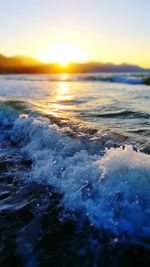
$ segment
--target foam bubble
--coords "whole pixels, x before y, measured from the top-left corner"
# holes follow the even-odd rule
[[[54,187],[56,191],[63,194],[62,201],[65,217],[80,212],[82,215],[82,220],[86,219],[97,228],[101,227],[114,232],[116,234],[125,233],[129,234],[135,239],[143,237],[150,237],[150,228],[149,224],[150,216],[150,156],[133,150],[132,146],[128,146],[117,148],[113,148],[106,150],[105,156],[90,154],[83,144],[78,138],[73,139],[65,134],[63,128],[51,124],[49,120],[42,118],[35,118],[26,116],[16,120],[12,135],[12,139],[19,140],[22,138],[22,146],[21,153],[27,158],[32,159],[33,163],[29,179],[36,182],[48,184]],[[91,145],[89,140],[89,146]]]

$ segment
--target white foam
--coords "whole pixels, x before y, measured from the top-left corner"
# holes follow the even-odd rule
[[[118,148],[114,148],[107,150],[104,156],[94,155],[89,154],[88,150],[83,150],[82,142],[78,139],[73,139],[64,134],[64,130],[55,125],[51,125],[49,120],[42,118],[34,118],[25,116],[16,120],[13,131],[12,138],[19,141],[21,136],[23,141],[21,153],[27,158],[32,159],[33,164],[29,180],[52,185],[58,193],[63,193],[62,203],[64,207],[64,213],[66,217],[79,211],[82,215],[82,219],[88,219],[90,223],[97,227],[102,227],[117,234],[126,232],[136,238],[144,236],[150,237],[150,224],[149,226],[150,217],[150,156],[134,151],[131,146],[127,146]]]

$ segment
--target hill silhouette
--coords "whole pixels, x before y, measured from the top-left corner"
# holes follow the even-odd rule
[[[111,63],[100,63],[96,62],[78,63],[71,63],[67,66],[64,67],[59,65],[58,63],[53,63],[45,64],[33,58],[23,56],[19,56],[7,57],[1,54],[0,57],[0,73],[3,74],[27,74],[58,73],[62,73],[66,72],[71,73],[82,73],[103,72],[138,72],[143,70],[145,70],[140,67],[135,65],[126,64],[122,64],[118,65]]]

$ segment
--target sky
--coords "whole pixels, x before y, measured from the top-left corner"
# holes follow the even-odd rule
[[[0,53],[10,56],[15,55],[23,55],[35,57],[37,58],[48,51],[62,43],[70,43],[80,47],[82,51],[86,52],[88,60],[103,62],[124,63],[128,63],[137,64],[144,67],[150,67],[150,0],[0,0]]]

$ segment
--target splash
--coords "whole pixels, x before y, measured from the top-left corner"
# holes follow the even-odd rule
[[[33,161],[32,168],[28,181],[35,181],[42,184],[51,185],[58,193],[62,194],[62,199],[63,213],[60,214],[61,219],[73,217],[77,221],[76,213],[80,214],[80,221],[88,220],[90,224],[97,228],[102,228],[117,234],[115,235],[123,234],[132,236],[133,241],[143,237],[150,238],[150,229],[149,225],[150,213],[150,156],[133,150],[132,146],[128,146],[116,148],[107,149],[104,156],[91,153],[87,150],[82,141],[77,138],[73,139],[65,134],[64,129],[50,123],[49,119],[29,117],[26,115],[16,120],[12,134],[12,139],[22,142],[21,152],[24,157]],[[89,140],[89,147],[91,145]]]

